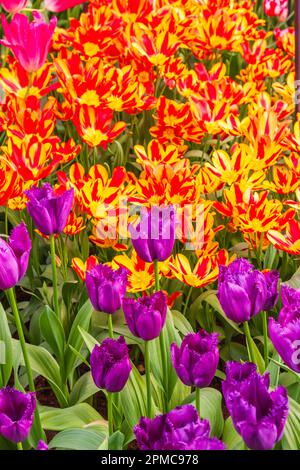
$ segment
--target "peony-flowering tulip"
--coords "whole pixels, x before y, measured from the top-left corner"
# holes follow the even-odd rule
[[[114,313],[121,308],[126,291],[127,279],[127,270],[123,268],[119,268],[118,270],[114,270],[108,266],[101,264],[99,264],[86,273],[86,286],[90,300],[95,310],[104,312],[110,314]]]
[[[96,386],[109,392],[118,392],[123,389],[127,381],[132,368],[129,357],[128,349],[124,337],[120,336],[117,341],[110,338],[105,339],[100,346],[96,345],[91,354],[90,361],[92,377]]]
[[[149,209],[144,208],[141,212],[141,220],[135,229],[131,224],[129,227],[133,246],[141,259],[146,262],[163,261],[170,257],[174,246],[175,238],[175,214],[173,206],[154,206]]]
[[[7,387],[0,390],[0,434],[7,439],[17,443],[23,441],[28,437],[34,418],[34,413],[36,405],[35,393],[24,393],[11,387]]]
[[[293,370],[298,373],[300,373],[300,289],[296,290],[286,285],[281,285],[281,295],[283,306],[279,314],[277,322],[274,318],[269,318],[269,336],[276,350],[286,364]]]
[[[288,415],[288,398],[286,389],[281,386],[277,387],[274,391],[269,392],[270,378],[268,372],[262,376],[256,372],[256,365],[249,363],[241,364],[234,362],[228,362],[226,366],[226,379],[222,384],[223,395],[229,412],[236,430],[242,437],[248,448],[255,450],[271,450],[274,446],[282,437],[286,420]]]
[[[64,230],[72,207],[74,196],[74,190],[72,189],[60,193],[56,193],[49,183],[45,183],[41,188],[34,187],[27,191],[25,193],[29,200],[27,204],[27,209],[34,222],[37,229],[45,235],[59,234]]]
[[[20,11],[26,7],[27,1],[28,0],[3,0],[0,2],[0,6],[5,10],[10,13],[16,13]]]
[[[209,386],[215,375],[219,361],[218,338],[218,334],[214,333],[210,334],[204,330],[200,330],[198,333],[192,334],[188,334],[183,340],[179,348],[174,342],[171,346],[171,357],[172,363],[180,380],[186,385],[190,386],[194,386],[198,388],[203,388]]]
[[[1,266],[0,273],[0,289],[5,290],[15,286],[23,277],[25,275],[28,265],[31,248],[31,242],[25,223],[22,223],[13,229],[10,235],[8,242],[0,238],[0,262]]]
[[[56,16],[51,19],[49,24],[45,21],[43,16],[38,12],[34,10],[33,15],[34,21],[30,22],[27,16],[22,14],[16,14],[9,24],[4,14],[2,17],[2,23],[5,36],[3,40],[0,41],[3,45],[11,49],[15,57],[24,69],[29,73],[35,72],[43,66],[47,59],[53,35],[57,22]]]
[[[262,272],[255,270],[253,265],[245,259],[235,259],[228,267],[224,266],[220,266],[219,271],[219,280],[217,297],[224,311],[228,318],[237,323],[249,321],[251,317],[255,316],[263,310],[267,304],[269,298],[268,295],[267,281],[266,277]]]
[[[156,416],[153,420],[143,416],[135,427],[134,430],[138,445],[140,450],[225,450],[225,445],[218,439],[209,437],[210,433],[210,423],[206,420],[201,420],[195,407],[191,405],[182,405],[165,414]]]
[[[127,324],[129,329],[133,335],[142,339],[146,342],[158,337],[166,321],[167,307],[167,297],[162,291],[158,291],[149,296],[145,296],[137,299],[129,298],[125,298],[123,301],[123,308]]]
[[[84,3],[88,0],[44,0],[44,7],[49,11],[57,13],[61,12],[70,8],[72,8],[80,4]]]

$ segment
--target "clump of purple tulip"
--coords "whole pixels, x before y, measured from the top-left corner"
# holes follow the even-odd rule
[[[157,416],[153,419],[142,417],[134,430],[138,445],[141,450],[224,450],[225,446],[221,441],[216,438],[210,438],[210,423],[206,420],[201,420],[195,407],[191,405],[180,406],[165,414]]]
[[[34,413],[36,405],[35,393],[22,393],[21,391],[7,387],[0,390],[0,434],[7,439],[17,443],[22,442],[28,437],[34,418]]]
[[[223,395],[229,412],[236,430],[242,437],[248,448],[255,450],[271,450],[274,446],[282,437],[286,420],[288,415],[288,398],[286,389],[281,386],[277,387],[274,391],[269,391],[270,379],[268,372],[262,376],[257,373],[255,364],[249,363],[242,364],[235,362],[228,362],[226,366],[226,379],[222,384]]]

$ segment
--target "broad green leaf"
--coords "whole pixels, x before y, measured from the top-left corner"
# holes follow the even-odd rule
[[[107,437],[106,433],[97,432],[93,430],[87,429],[67,429],[55,435],[49,444],[49,449],[53,449],[56,448],[61,449],[84,450],[98,450],[103,443]]]
[[[255,342],[251,336],[250,341],[254,357],[253,357],[255,364],[256,364],[259,371],[262,375],[265,371],[265,365],[264,360]],[[250,356],[249,350],[248,350],[249,356]],[[248,345],[247,344],[247,349],[248,349]]]
[[[172,313],[174,324],[178,331],[184,336],[185,336],[190,333],[194,333],[193,328],[185,316],[180,312],[176,310],[172,310]]]
[[[142,376],[139,373],[136,367],[132,363],[132,370],[130,374],[129,378],[124,388],[120,393],[121,402],[124,413],[125,418],[128,424],[131,429],[137,424],[141,416],[146,416],[146,386]]]
[[[66,344],[64,331],[61,323],[54,312],[47,306],[46,306],[40,317],[40,326],[42,334],[44,338],[51,348],[53,352],[59,360],[60,364],[64,362],[64,355]]]
[[[121,450],[123,449],[124,441],[124,435],[120,431],[116,431],[110,436],[108,442],[108,446],[109,450]]]
[[[91,335],[84,330],[79,326],[78,329],[81,335],[83,340],[87,347],[90,352],[91,353],[94,348],[95,345],[99,345],[99,342]]]
[[[225,422],[224,431],[222,437],[222,441],[225,443],[227,450],[243,450],[244,448],[244,444],[243,440],[239,434],[236,431],[233,425],[231,417],[229,417]]]
[[[281,443],[282,449],[287,450],[300,450],[300,405],[296,401],[289,397],[289,412],[285,427],[284,434]]]
[[[6,314],[3,308],[2,304],[0,304],[0,386],[2,387],[6,386],[9,380],[12,371],[13,361],[13,353],[11,333],[9,327]]]
[[[75,384],[71,392],[70,397],[70,405],[74,405],[77,403],[83,402],[93,395],[99,391],[98,387],[95,385],[90,372],[87,372],[79,378]]]
[[[71,428],[82,428],[90,424],[101,425],[105,430],[107,427],[107,423],[93,407],[86,403],[80,403],[68,408],[62,408],[64,409],[49,407],[41,407],[40,415],[44,429],[58,431],[60,431]]]

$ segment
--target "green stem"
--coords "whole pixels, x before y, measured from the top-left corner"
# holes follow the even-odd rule
[[[200,408],[200,388],[197,387],[195,392],[196,400],[196,408],[198,412],[199,416],[200,417],[201,417]]]
[[[152,406],[151,385],[151,373],[150,358],[149,345],[149,341],[146,341],[145,344],[145,359],[144,357],[145,363],[146,382],[147,396],[147,416],[152,419]]]
[[[108,417],[109,431],[109,435],[110,437],[113,433],[113,396],[111,392],[107,392],[107,401]]]
[[[267,369],[268,365],[268,324],[267,313],[268,312],[264,311],[262,313],[263,328],[264,346],[264,355],[265,369]]]
[[[183,314],[185,317],[186,313],[188,306],[190,298],[192,293],[193,288],[192,285],[189,289],[186,299],[183,311]]]
[[[18,442],[17,445],[17,450],[21,450],[22,452],[23,449],[22,442]]]
[[[20,343],[23,355],[25,365],[27,373],[29,389],[31,392],[35,392],[35,388],[34,383],[32,371],[27,350],[26,344],[19,312],[16,300],[14,289],[12,287],[6,291],[7,295],[14,317]],[[39,432],[41,438],[45,438],[41,424],[39,413],[36,407],[35,414],[35,419]]]
[[[154,260],[154,266],[155,282],[155,290],[158,291],[160,290],[160,283],[159,272],[159,268],[158,261],[156,260]]]
[[[57,317],[60,318],[60,314],[58,298],[58,285],[57,270],[55,254],[55,239],[53,234],[51,235],[50,236],[50,242],[51,260],[52,266],[53,286],[53,292],[54,310],[56,314]]]
[[[246,337],[247,344],[248,346],[249,358],[251,362],[255,363],[254,357],[255,357],[252,346],[252,340],[250,331],[248,322],[246,320],[244,323],[244,330]]]
[[[109,337],[113,339],[114,338],[113,331],[112,315],[111,314],[107,314],[107,321],[108,331]]]
[[[5,222],[4,220],[5,226],[5,234],[8,235],[8,208],[9,207],[5,206]]]

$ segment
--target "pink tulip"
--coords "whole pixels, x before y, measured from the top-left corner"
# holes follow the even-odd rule
[[[57,18],[55,17],[50,20],[50,25],[46,22],[41,14],[35,11],[33,14],[34,19],[31,23],[27,16],[22,14],[16,14],[10,23],[9,23],[4,15],[2,15],[2,23],[5,36],[1,43],[11,49],[14,55],[24,69],[30,73],[39,70],[47,60],[47,56],[50,48],[52,38],[57,22]]]
[[[24,9],[27,3],[27,0],[4,0],[0,2],[0,4],[3,9],[10,13],[15,13]]]
[[[52,12],[61,12],[67,9],[72,8],[79,4],[84,3],[84,0],[44,0],[44,5],[46,9]]]

